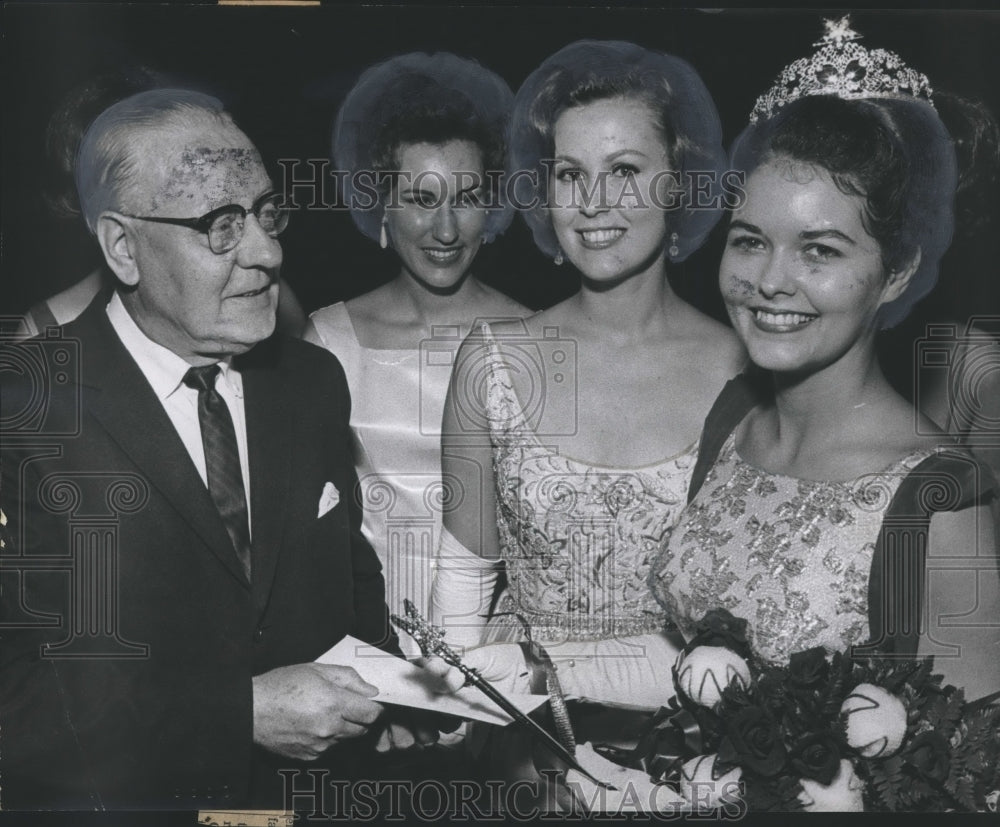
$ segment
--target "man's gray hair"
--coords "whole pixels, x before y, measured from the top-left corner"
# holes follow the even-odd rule
[[[75,167],[75,179],[82,212],[91,233],[95,233],[98,219],[103,211],[121,208],[121,195],[137,175],[141,159],[136,156],[137,136],[144,131],[163,127],[182,128],[204,122],[206,115],[227,123],[233,123],[218,98],[195,91],[180,89],[154,89],[130,96],[104,110],[87,129],[80,144]]]

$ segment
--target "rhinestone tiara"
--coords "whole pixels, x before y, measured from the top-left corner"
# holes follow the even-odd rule
[[[927,76],[905,65],[897,54],[883,49],[868,50],[857,42],[862,36],[850,28],[849,15],[837,21],[825,20],[825,33],[821,40],[812,45],[820,47],[811,57],[798,59],[784,68],[771,88],[757,100],[750,117],[751,124],[771,116],[784,105],[799,98],[815,95],[831,95],[846,99],[875,98],[908,98],[924,100],[933,106],[931,98],[932,91]]]

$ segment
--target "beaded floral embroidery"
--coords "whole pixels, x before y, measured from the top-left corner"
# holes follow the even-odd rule
[[[520,625],[514,614],[521,614],[538,637],[550,640],[590,640],[658,632],[665,627],[665,614],[647,587],[651,564],[684,505],[696,457],[696,446],[657,465],[632,471],[593,467],[559,454],[541,443],[531,430],[496,341],[487,330],[487,409],[493,446],[501,551],[506,564],[508,587],[495,609],[493,623]]]
[[[748,620],[750,641],[761,658],[778,665],[793,652],[820,645],[835,651],[864,641],[868,634],[868,582],[871,562],[884,514],[900,482],[930,451],[915,452],[885,471],[845,482],[808,481],[772,474],[741,461],[731,435],[698,495],[682,515],[653,565],[653,586],[662,603],[683,632],[691,632],[694,623],[712,608],[724,608]]]

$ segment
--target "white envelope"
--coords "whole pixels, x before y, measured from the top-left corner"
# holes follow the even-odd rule
[[[380,693],[373,699],[379,702],[435,711],[467,719],[505,726],[514,720],[475,687],[465,687],[453,694],[439,694],[430,688],[437,685],[436,678],[425,670],[400,658],[388,654],[351,636],[347,636],[336,645],[317,659],[317,663],[353,667],[366,682],[378,687]],[[508,699],[522,712],[529,713],[548,700],[546,695],[507,695]]]

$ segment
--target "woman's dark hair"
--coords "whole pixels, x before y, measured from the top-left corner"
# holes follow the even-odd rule
[[[769,157],[782,156],[824,168],[841,191],[864,199],[862,222],[866,230],[880,245],[885,271],[897,270],[916,252],[903,246],[904,205],[909,177],[905,153],[886,122],[882,109],[835,98],[803,98],[800,105],[775,119],[769,145]]]
[[[375,138],[371,154],[371,167],[376,172],[398,171],[400,163],[399,154],[401,146],[418,143],[440,145],[453,141],[469,141],[480,148],[485,170],[503,171],[505,156],[505,120],[489,122],[479,117],[468,101],[442,100],[436,104],[426,99],[404,108],[382,125]]]
[[[547,210],[548,170],[545,161],[554,157],[554,128],[559,117],[564,111],[606,99],[625,99],[638,101],[648,108],[663,139],[672,170],[680,173],[680,187],[685,191],[684,208],[671,211],[666,218],[672,231],[677,233],[672,261],[681,261],[698,248],[721,215],[721,207],[692,209],[695,183],[690,173],[708,173],[720,187],[726,159],[721,143],[721,129],[715,105],[696,71],[681,58],[649,50],[629,42],[584,40],[571,44],[545,60],[528,78],[516,95],[512,123],[509,174],[516,174],[515,191],[519,205],[529,208],[524,212],[540,250],[552,257],[560,251]]]
[[[492,188],[490,203],[497,207],[488,212],[484,236],[488,241],[508,228],[513,216],[502,200],[502,177],[513,92],[499,76],[474,61],[448,53],[427,54],[418,52],[401,55],[366,70],[346,97],[335,122],[332,141],[333,157],[337,169],[349,173],[344,180],[344,195],[355,223],[367,237],[378,240],[386,196],[392,177],[379,174],[399,171],[399,149],[407,144],[426,143],[438,145],[458,140],[470,141],[480,148],[488,183]],[[364,188],[371,186],[379,197],[374,203]],[[355,178],[360,174],[366,179],[363,183]]]
[[[61,101],[48,122],[44,140],[46,164],[41,191],[46,204],[55,215],[61,218],[78,217],[81,213],[75,180],[76,159],[83,136],[90,124],[109,106],[127,97],[163,84],[163,79],[152,70],[142,66],[133,66],[117,72],[98,75],[71,90]]]
[[[880,325],[890,328],[906,317],[913,305],[935,286],[940,259],[951,242],[954,222],[953,209],[957,177],[955,154],[950,138],[934,108],[916,99],[867,99],[849,100],[819,94],[790,102],[769,119],[749,126],[733,145],[732,164],[749,176],[758,166],[778,156],[825,169],[842,192],[863,198],[862,220],[865,229],[880,245],[883,266],[887,273],[907,267],[919,253],[919,266],[903,296],[880,308]]]
[[[934,94],[935,106],[954,143],[959,173],[955,205],[956,235],[973,236],[995,220],[1000,203],[1000,127],[994,115],[983,102],[940,90]]]

